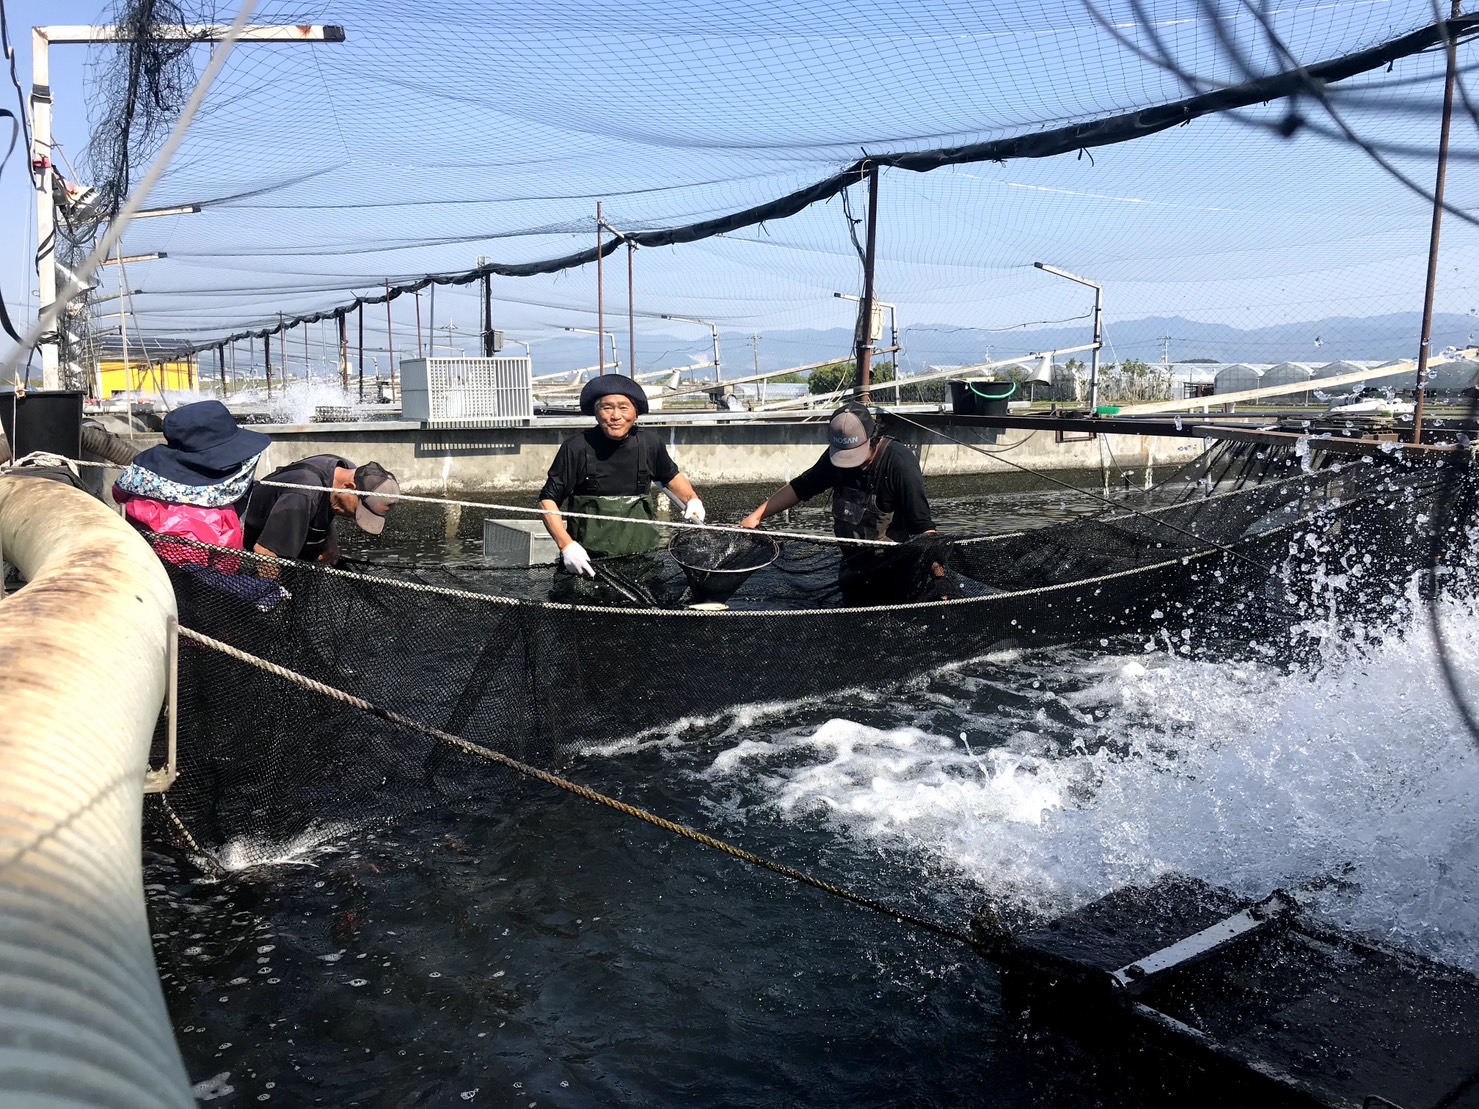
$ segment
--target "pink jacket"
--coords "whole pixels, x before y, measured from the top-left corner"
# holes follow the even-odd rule
[[[159,536],[174,536],[217,547],[244,548],[244,534],[239,515],[233,507],[213,508],[169,503],[125,493],[115,487],[114,496],[122,505],[125,518],[136,527]],[[210,566],[224,573],[239,573],[241,566],[241,559],[217,551],[210,551],[187,544],[171,544],[155,539],[153,545],[160,558],[175,565],[190,563]]]

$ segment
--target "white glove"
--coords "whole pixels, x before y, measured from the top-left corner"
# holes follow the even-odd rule
[[[706,514],[704,506],[701,500],[696,496],[687,501],[683,514],[683,520],[701,525],[705,522]]]
[[[572,541],[561,552],[561,559],[566,570],[572,573],[594,578],[595,574],[590,557],[586,551],[580,543]]]

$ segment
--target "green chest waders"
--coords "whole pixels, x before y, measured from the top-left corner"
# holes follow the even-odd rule
[[[573,538],[583,546],[592,558],[614,557],[645,553],[659,547],[659,531],[651,523],[655,516],[651,495],[645,493],[634,496],[574,495],[569,500],[569,512],[621,517],[622,520],[595,519],[573,516],[568,519],[569,530]]]

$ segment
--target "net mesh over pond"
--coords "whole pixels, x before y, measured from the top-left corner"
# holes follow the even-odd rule
[[[425,567],[413,572],[349,573],[284,563],[278,582],[290,597],[241,590],[243,576],[172,567],[182,625],[393,712],[538,767],[557,770],[578,751],[747,703],[795,701],[850,687],[878,688],[998,650],[1216,622],[1256,636],[1309,615],[1333,567],[1344,575],[1337,601],[1353,610],[1385,605],[1394,584],[1433,560],[1434,509],[1467,512],[1468,485],[1443,495],[1445,470],[1384,456],[1365,458],[1224,443],[1162,483],[1092,517],[1006,535],[933,537],[868,553],[932,599],[867,607],[839,607],[839,570],[855,550],[788,538],[773,561],[758,567],[721,612],[686,608],[684,571],[666,554],[654,555],[653,594],[671,599],[653,607],[554,604],[547,600],[552,570]],[[169,830],[212,852],[227,848],[240,863],[271,856],[291,841],[488,790],[502,773],[486,760],[202,646],[183,642],[180,663],[180,778],[168,795]],[[1463,531],[1441,528],[1445,551]]]

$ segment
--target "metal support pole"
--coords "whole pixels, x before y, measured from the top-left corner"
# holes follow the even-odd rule
[[[309,324],[303,323],[304,331],[303,335],[304,339],[305,364],[304,373],[305,381],[312,381],[311,369]]]
[[[1101,286],[1095,284],[1094,331],[1093,340],[1094,344],[1091,354],[1091,363],[1089,389],[1089,398],[1090,414],[1096,414],[1098,409],[1098,385],[1102,346],[1102,306],[1103,290]]]
[[[392,396],[394,392],[395,364],[393,338],[393,328],[391,308],[390,287],[388,278],[385,283],[386,295],[387,333],[388,370]]]
[[[218,344],[217,350],[218,360],[218,368],[223,401],[228,395],[225,352],[225,343]]]
[[[602,265],[602,233],[603,227],[602,204],[598,200],[596,212],[596,243],[598,315],[598,360],[599,372],[604,374],[604,346],[602,340],[604,333],[603,270]]]
[[[628,239],[628,294],[629,316],[629,376],[635,378],[637,371],[637,366],[635,352],[635,318],[634,295],[634,244]]]
[[[52,97],[49,81],[49,41],[40,28],[33,28],[33,82],[30,100],[32,127],[31,167],[37,193],[37,263],[39,297],[38,312],[43,312],[57,298],[57,272],[53,175],[50,153],[52,142]],[[39,342],[42,366],[43,389],[60,389],[59,350],[59,329],[65,324],[59,314],[53,330],[42,335]],[[129,377],[125,358],[125,381]]]
[[[264,364],[265,366],[265,380],[267,397],[270,401],[272,394],[272,367],[270,353],[270,335],[264,333],[263,338]]]
[[[414,292],[415,306],[416,332],[417,350],[417,357],[421,359],[424,355],[421,317],[420,298],[420,290]]]
[[[1451,31],[1446,36],[1446,74],[1431,227],[1428,265],[1417,367],[1413,443],[1422,444],[1424,399],[1431,340],[1432,323],[1439,261],[1439,246],[1457,65],[1457,41]],[[1451,19],[1456,20],[1461,16],[1461,0],[1452,0]]]
[[[122,249],[120,241],[118,249],[121,288],[125,291],[120,301],[120,328],[125,387],[130,393],[136,390],[129,354],[127,327],[128,304],[127,293],[128,289],[126,275],[122,261]],[[129,402],[131,412],[134,404],[134,398],[130,395]],[[58,386],[47,386],[54,389]]]
[[[344,310],[341,309],[336,315],[339,347],[339,363],[341,387],[347,396],[349,385],[349,375],[347,330]]]
[[[483,357],[492,357],[495,353],[493,349],[494,343],[492,320],[491,291],[491,274],[485,273],[482,278],[482,311],[483,315],[482,334]]]
[[[429,317],[427,330],[428,340],[427,349],[429,357],[435,358],[435,338],[436,332],[435,317],[435,304],[436,284],[434,281],[429,287]]]
[[[361,404],[364,400],[364,304],[361,300],[358,310],[358,355],[357,359],[358,373],[358,399]]]
[[[1092,353],[1089,387],[1090,414],[1097,412],[1097,389],[1103,340],[1102,315],[1103,288],[1099,283],[1042,262],[1033,262],[1034,267],[1056,276],[1090,287],[1095,290],[1094,323],[1094,340],[1091,345]]]
[[[872,320],[876,250],[878,188],[878,166],[871,162],[867,168],[868,198],[867,235],[864,262],[864,283],[856,342],[857,375],[862,403],[867,404],[871,401],[870,389],[872,342]]]

